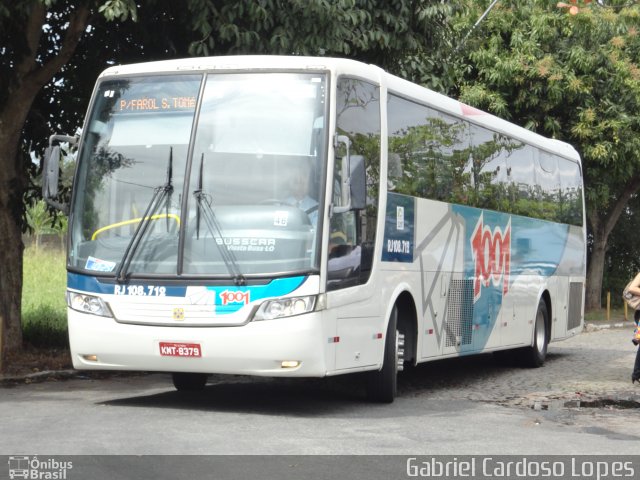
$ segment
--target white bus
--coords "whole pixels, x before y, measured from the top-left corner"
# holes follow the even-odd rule
[[[397,374],[405,366],[448,357],[513,350],[531,367],[543,364],[548,343],[577,333],[582,328],[585,273],[584,201],[580,157],[570,145],[546,138],[394,76],[376,67],[345,59],[265,56],[239,56],[165,61],[108,68],[99,76],[78,144],[77,166],[69,212],[68,288],[68,328],[75,369],[170,371],[177,390],[203,389],[209,373],[288,377],[323,377],[365,371],[367,396],[376,401],[392,402],[397,392]],[[55,146],[47,151],[44,194],[55,206],[59,152]],[[50,144],[71,138],[53,135]]]

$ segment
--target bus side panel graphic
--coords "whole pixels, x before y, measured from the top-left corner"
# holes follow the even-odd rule
[[[480,350],[485,347],[495,326],[506,295],[511,292],[513,284],[524,277],[548,278],[556,274],[563,260],[569,236],[569,226],[514,215],[453,205],[452,212],[462,218],[465,226],[463,255],[464,259],[463,275],[472,288],[473,314],[471,325],[473,332],[473,341],[461,347],[462,351]],[[535,314],[536,305],[531,304],[531,317]]]

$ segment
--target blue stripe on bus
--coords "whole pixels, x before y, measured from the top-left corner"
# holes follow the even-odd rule
[[[248,303],[270,297],[279,297],[287,295],[299,288],[306,281],[306,276],[295,276],[297,277],[281,278],[275,279],[264,285],[240,286],[209,286],[205,288],[213,293],[216,314],[229,314],[237,311]],[[111,282],[104,282],[97,277],[68,272],[67,277],[68,288],[88,293],[114,295],[117,284]],[[163,296],[185,298],[187,294],[187,286],[163,286]],[[117,285],[123,289],[122,295],[127,295],[129,287],[143,287],[144,295],[134,295],[138,296],[156,296],[146,294],[152,286],[147,283],[129,283],[125,286]]]
[[[244,286],[210,286],[206,289],[215,293],[215,310],[216,314],[229,314],[234,313],[249,303],[266,298],[273,297],[280,297],[285,296],[293,292],[301,286],[307,277],[302,276],[294,277],[274,279],[266,285]]]
[[[525,217],[461,206],[453,205],[451,210],[463,219],[465,224],[464,257],[464,278],[472,281],[472,290],[469,294],[472,298],[473,317],[472,321],[473,343],[461,347],[462,352],[476,350],[485,346],[495,325],[502,305],[503,295],[508,293],[516,277],[522,275],[530,275],[548,277],[556,273],[564,256],[569,236],[569,226]]]
[[[67,272],[67,285],[69,289],[90,293],[101,294],[115,294],[116,284],[111,280],[108,282],[102,281],[99,278],[92,276]],[[164,286],[164,296],[177,297],[186,297],[187,286]],[[139,286],[148,287],[151,283],[140,283],[133,282],[125,284],[128,286]]]

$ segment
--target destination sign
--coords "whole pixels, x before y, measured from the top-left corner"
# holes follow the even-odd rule
[[[177,110],[194,109],[196,105],[196,96],[177,96],[175,97],[167,97],[157,98],[147,97],[131,98],[129,99],[123,98],[118,101],[118,107],[119,111],[146,111],[169,110]]]

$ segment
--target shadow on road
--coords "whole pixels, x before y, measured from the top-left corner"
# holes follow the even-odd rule
[[[246,377],[227,377],[215,375],[213,384],[209,383],[202,392],[178,392],[168,385],[169,391],[151,395],[126,398],[103,402],[104,405],[134,407],[180,409],[261,414],[268,415],[320,416],[324,414],[335,414],[343,409],[351,410],[354,405],[366,401],[357,391],[351,392],[347,389],[336,389],[334,383],[329,380],[315,379],[301,379],[297,380],[269,379]]]
[[[460,391],[493,378],[498,381],[503,377],[527,371],[543,373],[544,369],[528,370],[497,360],[490,354],[485,354],[431,362],[407,369],[399,376],[397,401],[391,406],[374,404],[367,401],[365,393],[365,374],[356,374],[320,379],[289,379],[212,375],[205,389],[199,392],[178,392],[168,383],[166,392],[104,401],[101,405],[116,406],[213,411],[259,414],[265,415],[308,416],[318,417],[327,415],[334,416],[344,413],[354,416],[354,405],[363,416],[401,415],[402,403],[437,396],[449,412],[461,398]],[[549,354],[547,361],[552,363],[564,355]],[[464,408],[469,408],[469,403],[465,402]]]

